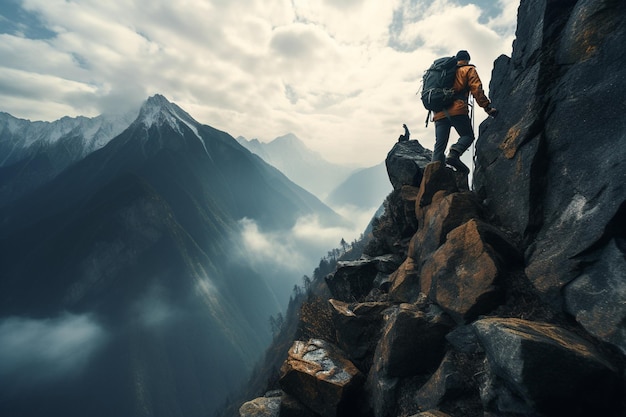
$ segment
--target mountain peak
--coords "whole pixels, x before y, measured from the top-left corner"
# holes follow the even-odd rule
[[[277,137],[269,143],[271,143],[276,144],[284,146],[286,144],[302,146],[304,146],[304,144],[295,134],[291,133],[290,133],[285,134],[285,135]]]
[[[147,99],[141,107],[137,121],[144,124],[147,128],[154,125],[161,126],[165,124],[169,125],[176,130],[180,131],[179,121],[184,123],[198,135],[196,127],[199,123],[179,106],[171,102],[164,96],[160,94],[155,94]]]

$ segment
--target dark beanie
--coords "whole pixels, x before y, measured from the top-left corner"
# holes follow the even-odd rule
[[[470,56],[468,52],[465,50],[461,50],[456,54],[456,58],[459,60],[469,61],[470,60]]]

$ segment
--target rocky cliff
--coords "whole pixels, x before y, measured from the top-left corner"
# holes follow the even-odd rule
[[[502,56],[495,62],[490,91],[500,115],[481,124],[472,192],[465,177],[438,163],[429,163],[431,153],[415,141],[396,143],[385,161],[394,191],[387,197],[385,214],[376,222],[373,236],[361,260],[339,263],[337,270],[325,278],[332,318],[324,332],[326,339],[313,337],[293,343],[281,368],[280,389],[241,405],[240,416],[550,416],[626,416],[624,378],[626,343],[626,149],[624,145],[626,100],[620,97],[626,86],[623,45],[626,40],[626,3],[615,0],[523,0],[519,7],[517,36],[511,58]]]

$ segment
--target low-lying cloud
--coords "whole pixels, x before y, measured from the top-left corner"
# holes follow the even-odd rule
[[[80,373],[88,364],[92,356],[107,342],[107,334],[103,327],[90,315],[77,315],[66,313],[54,318],[36,319],[21,317],[10,317],[0,320],[0,387],[10,384],[36,384],[53,382]]]
[[[134,304],[134,313],[135,317],[141,325],[147,328],[156,328],[172,322],[182,313],[179,308],[172,304],[168,298],[167,290],[162,286],[154,284]]]
[[[342,226],[327,226],[316,216],[304,216],[298,219],[294,226],[288,231],[264,231],[259,228],[255,221],[247,218],[240,220],[242,228],[241,240],[249,258],[257,267],[261,267],[265,270],[272,269],[279,269],[293,274],[294,279],[299,279],[304,274],[311,275],[321,258],[334,248],[339,248],[342,239],[349,243],[360,237],[377,209],[360,210],[353,206],[347,206],[335,209],[350,222]]]

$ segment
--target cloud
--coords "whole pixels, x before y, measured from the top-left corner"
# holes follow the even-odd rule
[[[142,326],[149,328],[157,328],[170,323],[179,318],[181,313],[177,307],[170,302],[166,289],[160,285],[154,284],[144,293],[140,299],[135,302],[134,307],[134,316]]]
[[[33,384],[48,383],[78,374],[86,367],[92,357],[107,341],[107,334],[103,327],[90,315],[77,315],[66,313],[57,318],[35,319],[20,317],[10,317],[0,320],[0,381],[4,381],[0,386],[8,383],[17,384]]]
[[[287,231],[262,231],[253,220],[246,218],[239,221],[242,228],[241,241],[246,251],[246,255],[256,266],[264,269],[273,268],[278,269],[285,273],[290,273],[294,279],[298,279],[304,274],[311,274],[321,258],[326,255],[329,248],[338,248],[342,239],[350,242],[358,238],[365,229],[377,208],[359,211],[355,206],[337,208],[339,214],[344,214],[351,222],[343,226],[328,226],[321,222],[317,216],[304,216],[298,219],[293,227]]]
[[[493,62],[501,53],[510,54],[518,0],[500,0],[495,2],[456,0],[395,0],[383,3],[373,0],[330,1],[280,0],[188,0],[184,7],[162,0],[141,3],[131,0],[110,2],[49,0],[24,0],[22,12],[32,17],[21,23],[35,22],[51,34],[45,38],[28,38],[28,29],[0,34],[0,79],[11,80],[0,83],[1,109],[18,117],[52,120],[68,114],[92,116],[121,107],[137,106],[151,94],[161,93],[190,112],[197,120],[233,134],[268,141],[291,131],[333,162],[371,166],[381,161],[397,138],[403,122],[408,124],[414,137],[432,149],[435,133],[422,127],[426,113],[415,95],[425,68],[439,55],[455,53],[459,49],[469,49],[486,86]]]

